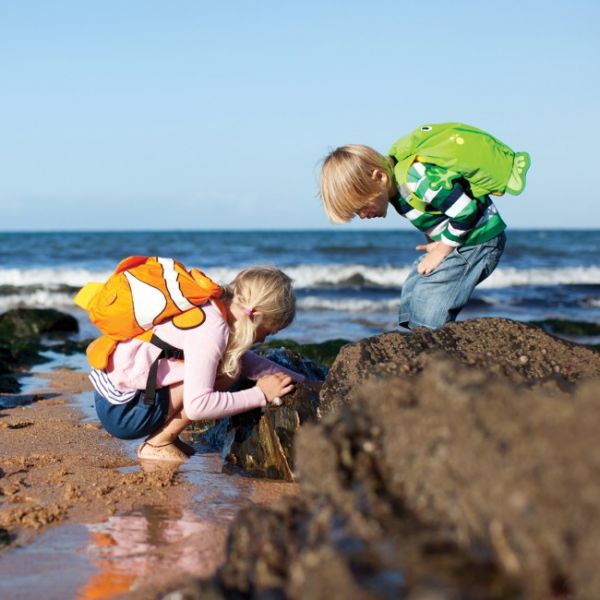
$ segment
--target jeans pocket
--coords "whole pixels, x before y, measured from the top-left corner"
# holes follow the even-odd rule
[[[451,253],[444,257],[442,261],[438,264],[434,270],[427,274],[423,274],[419,273],[419,276],[426,279],[436,275],[447,267],[451,268],[455,267],[457,262],[462,266],[469,266],[469,261],[459,252],[459,248],[454,248]],[[420,259],[422,260],[425,258],[426,255]]]
[[[455,261],[456,260],[460,261],[465,266],[470,266],[471,262],[472,247],[467,247],[461,246],[453,249],[449,256],[453,257]]]

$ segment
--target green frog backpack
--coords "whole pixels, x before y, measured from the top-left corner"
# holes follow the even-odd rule
[[[531,163],[529,154],[525,152],[515,152],[505,144],[490,134],[477,128],[461,123],[424,124],[410,134],[397,140],[388,153],[395,161],[394,175],[398,184],[405,184],[409,168],[414,161],[434,164],[450,171],[452,175],[459,173],[469,182],[472,194],[477,197],[489,194],[501,195],[507,192],[513,195],[519,195],[525,187],[526,175]],[[417,202],[422,203],[415,195]]]

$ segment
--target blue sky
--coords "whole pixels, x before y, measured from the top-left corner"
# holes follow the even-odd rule
[[[331,228],[318,200],[318,161],[332,148],[345,143],[365,143],[385,152],[394,140],[424,122],[460,121],[483,127],[516,149],[529,151],[534,162],[524,195],[496,201],[510,227],[600,227],[600,202],[594,175],[600,171],[596,158],[600,134],[600,3],[596,0],[493,2],[470,1],[386,2],[307,0],[301,2],[102,0],[96,1],[0,0],[0,176],[1,230],[94,229]],[[398,215],[377,223],[354,223],[348,227],[410,228]]]

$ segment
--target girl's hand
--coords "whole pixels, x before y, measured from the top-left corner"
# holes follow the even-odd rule
[[[422,250],[427,252],[426,256],[421,261],[418,266],[418,272],[422,275],[426,275],[434,271],[444,259],[446,257],[452,252],[453,248],[441,242],[431,242],[431,243],[416,246],[416,250]]]
[[[276,373],[260,377],[257,381],[257,385],[262,391],[268,403],[272,403],[275,398],[279,398],[293,391],[294,387],[294,383],[292,379],[289,375],[282,373]]]

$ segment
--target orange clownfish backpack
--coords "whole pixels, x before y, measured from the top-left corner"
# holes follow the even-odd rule
[[[155,336],[151,330],[154,326],[171,318],[177,327],[184,329],[195,327],[204,321],[205,316],[200,306],[210,299],[219,299],[223,289],[198,269],[187,270],[179,261],[170,258],[134,256],[121,261],[114,272],[105,283],[88,283],[79,291],[74,300],[75,304],[87,311],[91,321],[104,334],[87,346],[86,355],[91,366],[97,369],[105,369],[111,356],[119,342],[137,338],[158,345],[163,350],[152,366],[146,390],[146,401],[152,404],[156,383],[156,373],[159,358],[183,358],[183,352],[167,344]]]

